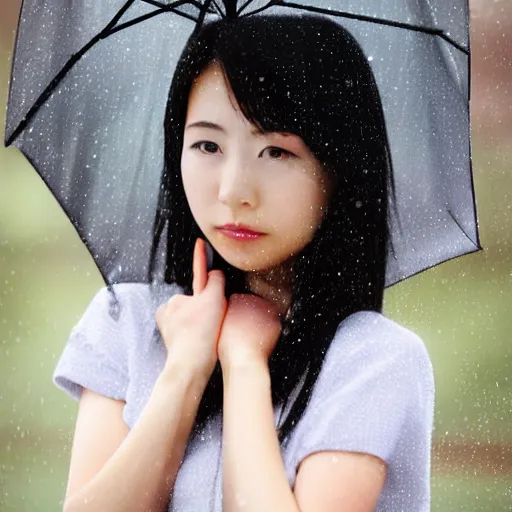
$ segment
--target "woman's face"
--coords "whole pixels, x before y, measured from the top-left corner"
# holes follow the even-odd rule
[[[327,203],[326,176],[320,165],[300,137],[285,133],[258,133],[242,114],[219,66],[212,63],[196,80],[191,90],[188,106],[181,163],[182,178],[187,199],[195,220],[213,247],[229,263],[242,271],[262,271],[277,267],[301,251],[311,240],[321,220]],[[230,237],[228,232],[218,229],[227,224],[242,224],[263,235],[251,239]]]

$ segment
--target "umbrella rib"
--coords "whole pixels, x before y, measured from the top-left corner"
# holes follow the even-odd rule
[[[199,30],[199,29],[203,24],[206,14],[209,9],[212,2],[212,0],[205,0],[203,7],[204,8],[200,11],[198,20],[196,22],[196,26],[195,30]]]
[[[134,2],[136,0],[128,0],[121,8],[103,30],[99,35],[103,32],[107,32],[108,31],[113,27],[114,27],[119,20],[130,7]]]
[[[452,209],[446,209],[447,212],[458,227],[462,232],[471,242],[475,247],[480,248],[480,247],[479,243],[476,243],[468,234],[456,218],[451,210]]]
[[[140,0],[143,2],[165,10],[171,10],[179,14],[187,14],[180,11],[175,11],[174,8],[176,8],[174,4],[171,5],[165,4],[157,0]],[[194,0],[187,0],[186,2],[182,2],[182,5],[187,4],[191,5],[200,11],[205,7],[201,3]],[[189,15],[192,21],[197,21]]]
[[[448,262],[460,257],[469,255],[484,250],[480,245],[477,245],[475,249],[469,250],[468,248],[467,252],[459,252],[452,256],[447,257],[437,262],[420,269],[420,270],[405,274],[405,277],[401,277],[390,283],[385,285],[385,288],[389,289],[390,287],[395,285],[405,280],[424,273],[427,271],[439,266],[444,263]],[[473,245],[475,243],[472,241]]]
[[[441,29],[426,27],[422,27],[408,23],[389,20],[364,15],[360,15],[347,12],[331,10],[312,6],[298,4],[284,0],[270,0],[266,5],[258,9],[240,16],[242,17],[257,14],[273,6],[287,7],[293,9],[308,11],[332,16],[341,17],[393,27],[432,35],[440,37],[460,51],[469,56],[469,50],[457,42]]]
[[[182,12],[178,11],[173,8],[162,8],[156,10],[152,12],[129,21],[117,26],[109,31],[109,33],[104,36],[103,39],[129,27],[147,20],[163,13],[168,12],[172,12],[190,20],[196,23],[198,20],[192,16]]]
[[[63,67],[43,91],[9,138],[6,140],[6,146],[12,145],[12,143],[26,127],[31,119],[50,96],[54,90],[73,66],[80,60],[85,53],[101,39],[102,31],[92,39],[80,50],[75,54],[73,54]]]
[[[266,5],[253,11],[240,15],[241,18],[254,15],[259,13],[275,5],[282,5],[284,6],[285,4],[278,0],[270,0]],[[244,6],[238,11],[240,12],[247,7],[247,5],[251,3],[252,1],[253,0],[248,0]]]
[[[212,2],[216,10],[218,15],[222,18],[226,17],[225,16],[221,9],[215,0],[212,1]]]
[[[192,21],[197,22],[197,20],[184,13],[178,11],[174,11],[173,9],[187,3],[189,0],[180,0],[166,7],[165,10],[161,9],[147,15],[125,23],[117,27],[115,25],[128,9],[133,4],[135,0],[128,0],[107,25],[106,27],[95,36],[76,53],[72,55],[62,68],[43,91],[13,132],[6,140],[5,146],[9,146],[18,138],[20,134],[26,127],[35,114],[48,99],[59,84],[67,74],[74,66],[99,40],[104,39],[116,32],[134,24],[166,11],[171,11],[188,18],[192,19]]]
[[[237,16],[240,16],[245,9],[252,3],[253,3],[254,0],[247,0],[237,11]]]
[[[171,7],[175,4],[165,4],[157,0],[140,0],[145,3],[146,3],[165,9]],[[195,0],[187,0],[184,2],[180,2],[182,3],[189,4],[195,7],[199,10],[203,9],[203,5]]]

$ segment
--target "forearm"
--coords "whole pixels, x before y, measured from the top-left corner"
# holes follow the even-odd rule
[[[206,385],[206,380],[194,378],[187,372],[176,365],[168,365],[158,378],[151,395],[138,421],[115,453],[91,481],[66,501],[64,508],[66,512],[96,511],[101,510],[111,512],[128,510],[145,512],[167,510],[169,499],[196,415],[199,403]]]
[[[223,422],[223,503],[225,512],[233,512],[241,510],[245,512],[277,511],[282,512],[298,512],[298,507],[287,478],[274,423],[274,415],[271,398],[270,376],[265,364],[250,364],[223,369],[224,389]]]

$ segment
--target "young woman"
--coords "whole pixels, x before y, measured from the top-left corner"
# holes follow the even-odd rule
[[[429,511],[430,448],[433,411],[433,379],[430,361],[422,341],[409,331],[385,318],[381,313],[389,239],[388,198],[392,193],[391,163],[381,102],[372,72],[359,45],[347,31],[324,17],[255,16],[206,24],[192,35],[178,63],[170,91],[165,121],[165,161],[154,241],[153,260],[165,249],[165,284],[122,284],[99,292],[74,330],[54,373],[55,383],[80,401],[65,504],[65,510],[280,511]],[[109,313],[113,298],[120,308],[117,315]],[[156,282],[156,262],[150,276]]]

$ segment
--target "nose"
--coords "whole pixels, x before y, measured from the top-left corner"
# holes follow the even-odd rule
[[[219,201],[233,209],[243,206],[248,207],[256,207],[258,200],[257,187],[255,182],[254,175],[251,171],[249,164],[238,159],[233,158],[231,161],[227,162],[221,172],[218,195]]]

